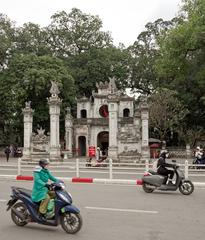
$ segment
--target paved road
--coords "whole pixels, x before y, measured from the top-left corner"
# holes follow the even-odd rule
[[[67,187],[71,193],[73,197],[75,205],[79,207],[83,216],[84,224],[82,230],[75,236],[68,235],[59,227],[55,228],[37,225],[38,224],[29,224],[23,228],[15,226],[10,218],[10,213],[5,211],[5,205],[10,193],[10,186],[15,185],[30,188],[32,187],[32,182],[24,182],[0,181],[0,240],[30,240],[39,239],[60,240],[74,239],[83,240],[117,240],[121,239],[134,240],[192,240],[204,240],[205,232],[204,223],[205,209],[204,205],[205,193],[205,189],[201,188],[196,189],[192,195],[188,196],[182,196],[179,192],[167,193],[156,192],[152,194],[147,194],[143,192],[141,188],[136,186],[92,184],[73,184],[67,183]]]

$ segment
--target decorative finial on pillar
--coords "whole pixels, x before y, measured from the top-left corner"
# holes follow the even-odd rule
[[[113,74],[114,67],[112,64],[110,67],[110,70]]]
[[[116,80],[115,77],[108,79],[110,80],[109,85],[110,92],[113,93],[117,92],[117,89],[115,81]]]
[[[71,110],[70,107],[66,107],[66,110],[67,114],[71,115],[69,114],[71,114]]]
[[[34,111],[31,107],[31,101],[27,101],[26,103],[25,101],[25,108],[22,109],[23,114],[31,114],[32,115]]]
[[[25,101],[25,108],[31,108],[31,101],[27,101],[26,103]]]
[[[70,107],[66,107],[65,111],[66,109],[66,119],[67,119],[70,118],[68,119],[72,118],[71,112],[71,108]]]
[[[50,92],[52,96],[53,97],[59,96],[58,95],[60,92],[58,88],[58,84],[54,81],[51,81],[52,86],[51,87]]]

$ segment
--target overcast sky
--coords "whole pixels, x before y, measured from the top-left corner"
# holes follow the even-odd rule
[[[146,23],[150,21],[154,21],[159,18],[163,18],[165,20],[169,20],[176,16],[180,6],[181,0],[0,0],[0,13],[6,14],[9,18],[17,23],[17,25],[22,25],[23,23],[30,22],[36,23],[42,26],[47,26],[50,22],[50,16],[59,11],[64,10],[69,13],[73,7],[79,8],[84,13],[99,16],[103,23],[103,31],[110,31],[116,46],[120,42],[125,44],[125,46],[133,44],[140,32],[142,32]]]

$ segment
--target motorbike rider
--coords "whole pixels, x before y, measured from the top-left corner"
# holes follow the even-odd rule
[[[33,202],[40,202],[39,211],[39,216],[42,218],[46,218],[45,215],[47,211],[47,207],[50,200],[55,198],[55,193],[54,191],[50,191],[49,188],[48,180],[50,180],[54,182],[58,182],[59,180],[52,175],[48,169],[49,161],[48,159],[41,159],[39,162],[39,166],[37,166],[35,167],[33,175],[34,175],[34,183],[31,197]]]
[[[169,177],[169,181],[168,184],[173,184],[172,181],[174,175],[174,171],[172,170],[167,169],[166,167],[170,167],[174,168],[175,166],[175,164],[172,164],[166,163],[166,158],[168,158],[169,154],[170,153],[166,150],[165,150],[163,151],[162,151],[158,160],[157,167],[157,173],[161,175]]]
[[[202,160],[200,159],[202,159],[204,155],[203,150],[201,147],[197,146],[196,149],[195,154],[194,154],[196,159],[200,161]]]

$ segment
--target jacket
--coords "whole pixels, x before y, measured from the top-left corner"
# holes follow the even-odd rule
[[[54,182],[58,182],[58,179],[57,179],[50,173],[48,169],[43,169],[42,167],[38,166],[37,166],[34,171],[33,173],[34,179],[34,183],[31,196],[32,200],[32,201],[37,202],[41,201],[41,200],[45,199],[48,192],[48,187],[47,189],[46,185],[49,179],[50,180]]]
[[[162,157],[160,157],[158,161],[157,166],[158,170],[161,168],[166,169],[166,167],[172,167],[176,165],[174,164],[172,164],[166,163],[166,158]]]

